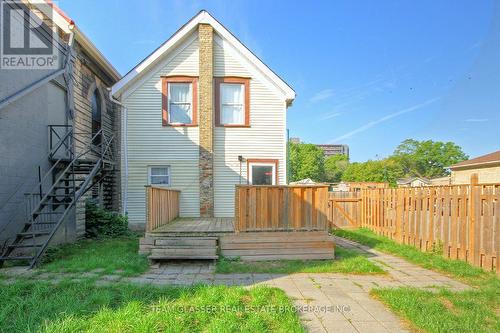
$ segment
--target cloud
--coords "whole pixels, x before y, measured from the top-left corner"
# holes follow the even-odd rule
[[[339,112],[332,112],[324,114],[323,113],[322,117],[320,117],[321,120],[325,120],[333,118],[341,115],[343,113]]]
[[[434,98],[408,108],[403,109],[399,111],[389,114],[376,120],[370,122],[362,126],[332,140],[330,142],[338,142],[344,140],[353,136],[357,134],[365,131],[379,124],[404,114],[417,110],[436,102],[440,98]]]
[[[484,118],[468,118],[470,119],[466,119],[465,122],[486,122],[490,119]]]
[[[318,92],[310,98],[310,101],[314,103],[317,102],[327,99],[333,96],[334,94],[334,93],[333,89],[325,89],[323,90]]]

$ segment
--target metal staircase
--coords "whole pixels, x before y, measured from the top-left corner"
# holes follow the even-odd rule
[[[71,126],[59,125],[49,126],[50,151],[47,157],[51,163],[51,167],[40,180],[33,192],[25,194],[27,216],[26,221],[11,243],[5,247],[0,258],[0,268],[6,260],[17,260],[28,261],[31,268],[37,264],[58,230],[63,225],[81,197],[95,185],[101,182],[114,168],[114,162],[112,145],[114,136],[105,134],[102,129],[95,134],[87,133],[76,133]]]

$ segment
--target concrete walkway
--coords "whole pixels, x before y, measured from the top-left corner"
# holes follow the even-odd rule
[[[81,274],[54,274],[44,273],[33,276],[39,279],[46,279],[55,283],[64,278],[71,278],[77,281],[82,278],[96,278],[96,285],[102,285],[120,282],[143,284],[188,286],[195,284],[252,286],[265,285],[277,287],[285,291],[291,298],[296,306],[305,327],[311,332],[407,332],[402,321],[381,303],[368,296],[372,288],[394,288],[406,286],[434,290],[438,288],[446,288],[456,291],[467,290],[469,286],[440,274],[407,262],[403,259],[376,251],[360,244],[336,237],[337,245],[353,250],[364,252],[371,261],[386,271],[388,275],[359,275],[328,273],[262,274],[215,274],[215,263],[202,262],[172,262],[153,267],[146,273],[137,277],[122,277],[118,274],[114,275],[102,275],[98,270]],[[1,270],[3,274],[12,278],[3,282],[14,281],[16,277],[33,275],[32,271],[15,268]]]

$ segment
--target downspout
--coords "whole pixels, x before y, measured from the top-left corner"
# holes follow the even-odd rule
[[[286,129],[286,136],[287,134],[286,141],[286,185],[289,185],[290,169],[290,140],[289,129]]]
[[[64,68],[65,72],[63,77],[65,81],[67,89],[66,91],[67,99],[67,113],[66,117],[67,121],[74,118],[74,110],[73,87],[73,83],[72,79],[73,71],[73,66],[72,61],[74,54],[74,38],[75,40],[74,26],[73,24],[69,25],[70,34],[68,40],[68,47],[66,61]]]
[[[124,186],[122,206],[122,213],[127,216],[128,212],[127,210],[128,194],[128,156],[127,141],[128,143],[127,136],[127,109],[125,105],[116,99],[112,96],[110,88],[108,88],[109,97],[112,102],[118,105],[122,108],[123,112],[123,136],[122,140],[123,144],[123,149],[124,171],[124,180],[123,184]]]

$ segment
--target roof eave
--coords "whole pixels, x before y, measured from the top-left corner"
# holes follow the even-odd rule
[[[76,26],[75,26],[74,30],[76,39],[89,54],[107,73],[116,82],[120,80],[122,75],[118,72],[115,68],[99,50],[85,34]]]
[[[500,160],[496,160],[498,161],[481,162],[468,164],[462,165],[455,165],[447,167],[448,168],[452,170],[462,169],[466,169],[475,167],[479,166],[483,166],[487,167],[493,165],[500,165]]]

